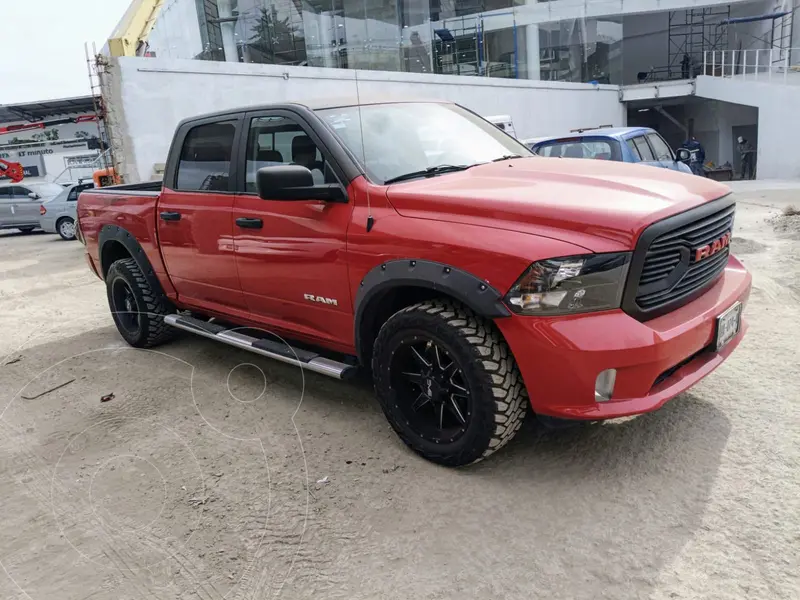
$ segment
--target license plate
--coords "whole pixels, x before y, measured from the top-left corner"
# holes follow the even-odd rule
[[[717,317],[715,350],[719,351],[737,335],[740,329],[741,324],[742,304],[738,302]]]

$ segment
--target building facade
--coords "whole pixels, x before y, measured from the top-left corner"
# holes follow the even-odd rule
[[[635,83],[643,77],[675,79],[695,74],[707,50],[780,46],[791,48],[793,0],[669,0],[430,0],[164,0],[142,55],[217,61],[543,80],[621,84]],[[736,18],[779,13],[787,9],[785,17],[747,24],[734,22]]]

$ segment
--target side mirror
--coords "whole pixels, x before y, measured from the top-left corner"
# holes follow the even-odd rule
[[[345,201],[346,197],[343,188],[338,184],[314,184],[312,172],[308,168],[298,165],[277,165],[260,168],[256,173],[256,185],[259,197],[265,200],[280,200],[289,201],[318,200],[338,202]]]
[[[685,162],[690,160],[691,154],[689,150],[685,148],[679,148],[676,152],[676,160],[680,162]]]
[[[34,192],[30,192],[28,195],[29,198],[33,200],[36,200],[40,199],[40,195]]]

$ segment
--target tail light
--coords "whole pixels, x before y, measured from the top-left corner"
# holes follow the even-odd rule
[[[39,211],[42,216],[46,214],[46,207],[45,209],[44,205],[40,205],[40,207]]]

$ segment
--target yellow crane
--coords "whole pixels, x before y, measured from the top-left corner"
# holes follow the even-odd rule
[[[122,19],[113,32],[108,41],[108,49],[112,57],[133,56],[139,56],[143,54],[147,39],[164,4],[164,0],[133,0]]]

